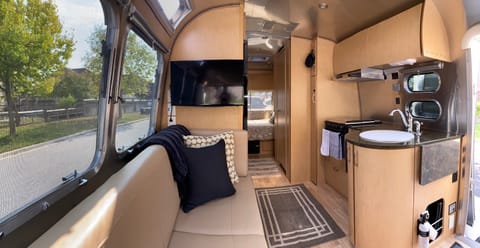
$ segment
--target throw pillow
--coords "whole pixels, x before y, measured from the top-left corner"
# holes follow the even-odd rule
[[[216,145],[199,148],[185,148],[185,152],[188,163],[187,186],[187,191],[186,196],[183,200],[182,205],[182,210],[186,213],[198,206],[214,199],[225,197],[232,195],[236,192],[230,180],[226,165],[225,142],[221,139]]]
[[[234,136],[233,131],[229,131],[210,136],[197,136],[193,135],[183,136],[186,147],[193,148],[199,148],[215,144],[222,139],[225,141],[225,147],[226,159],[228,170],[229,175],[232,183],[238,183],[239,179],[235,169],[234,160]]]

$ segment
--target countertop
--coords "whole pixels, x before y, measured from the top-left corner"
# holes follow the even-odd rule
[[[368,141],[363,139],[359,137],[359,133],[363,131],[372,130],[384,129],[393,130],[405,130],[405,129],[395,125],[388,123],[384,123],[384,124],[368,126],[354,127],[350,127],[349,132],[345,136],[346,141],[359,146],[371,148],[382,149],[395,149],[410,148],[421,145],[429,144],[441,141],[454,139],[462,137],[463,134],[442,132],[430,130],[425,129],[420,136],[415,135],[415,137],[412,141],[401,143],[384,143]]]

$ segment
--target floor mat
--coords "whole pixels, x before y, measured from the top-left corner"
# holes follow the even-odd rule
[[[303,184],[283,187],[264,188],[256,189],[257,200],[260,210],[267,243],[270,248],[298,248],[309,247],[346,236],[343,232],[337,225],[325,210],[311,194]]]
[[[249,159],[248,162],[248,174],[252,176],[261,177],[266,177],[270,176],[281,175],[282,174],[282,170],[277,163],[273,158],[260,158],[258,159]]]
[[[463,246],[456,242],[453,244],[452,245],[450,248],[463,248]]]

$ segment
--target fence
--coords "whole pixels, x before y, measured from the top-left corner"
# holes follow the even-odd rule
[[[27,110],[16,112],[16,118],[17,126],[26,125],[41,122],[48,122],[79,117],[86,116],[96,116],[98,112],[98,100],[84,100],[78,108],[48,109]],[[120,105],[123,113],[141,112],[143,115],[145,110],[150,108],[150,101],[141,99],[128,99]],[[8,126],[9,117],[8,116],[8,112],[0,112],[0,127]]]

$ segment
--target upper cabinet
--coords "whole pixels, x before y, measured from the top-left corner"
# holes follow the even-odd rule
[[[394,65],[399,62],[413,59],[418,62],[432,60],[450,61],[449,43],[443,21],[434,3],[430,0],[426,0],[423,4],[417,5],[405,11],[357,33],[346,39],[338,43],[335,47],[333,61],[335,74],[351,71],[362,68],[380,66],[388,64]]]

